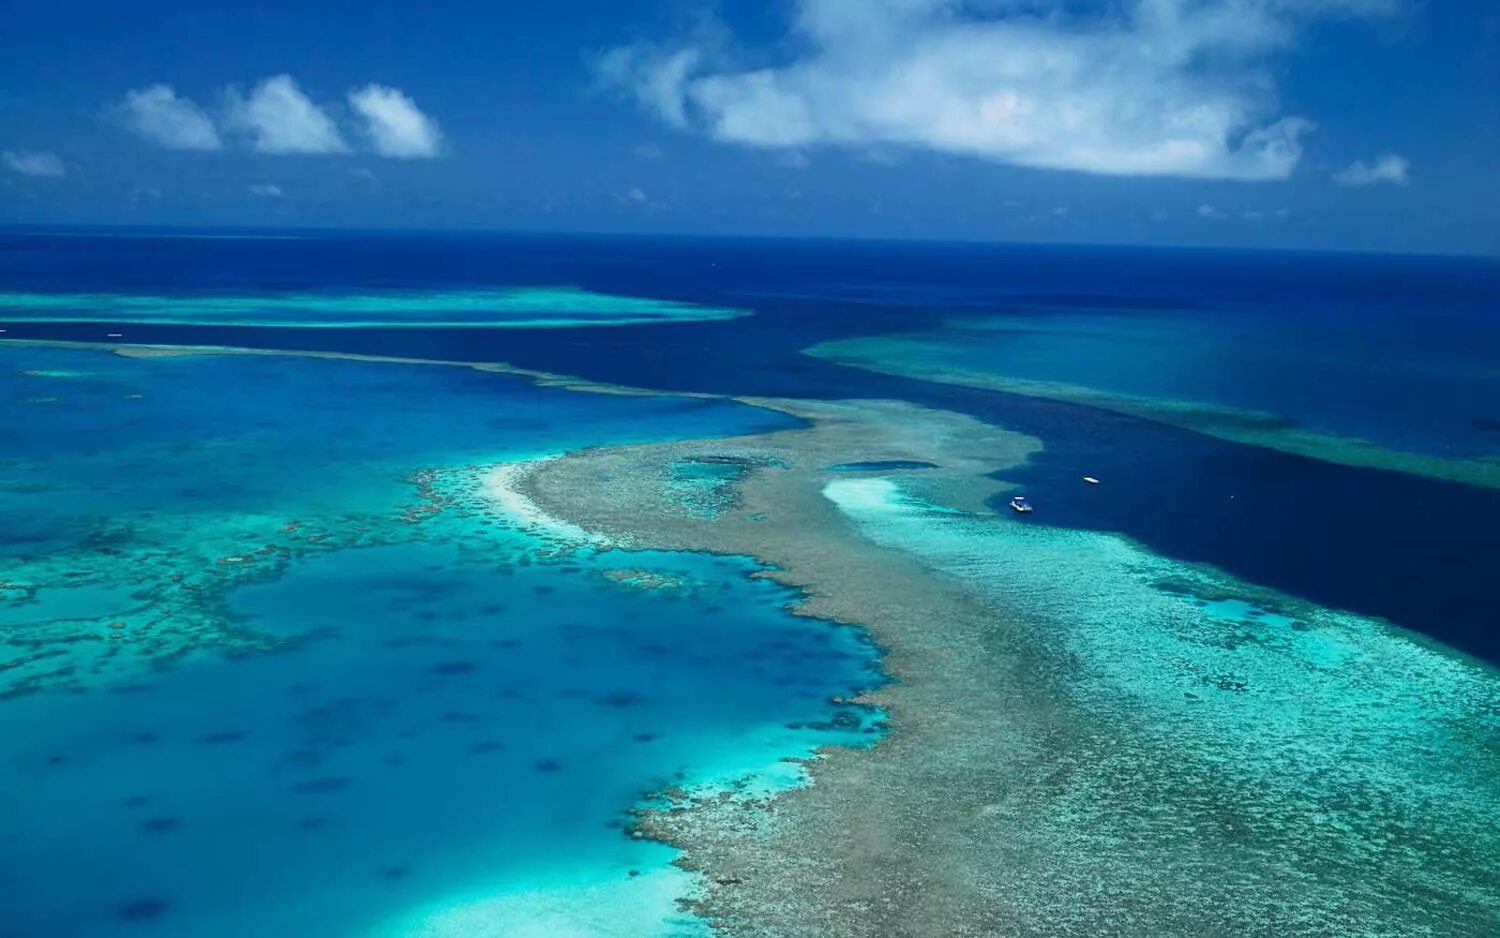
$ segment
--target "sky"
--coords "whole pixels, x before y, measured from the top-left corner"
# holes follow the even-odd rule
[[[9,4],[0,20],[0,224],[529,230],[1193,245],[1500,254],[1500,3],[1484,0],[552,0],[548,3],[350,0],[205,4],[198,0]]]

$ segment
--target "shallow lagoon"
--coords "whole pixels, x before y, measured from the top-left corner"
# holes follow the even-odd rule
[[[685,556],[621,556],[620,560],[678,574],[689,583],[680,591],[629,589],[597,575],[604,561],[498,568],[492,558],[463,559],[454,548],[412,545],[341,551],[312,562],[284,579],[236,592],[233,607],[245,626],[312,636],[278,653],[233,657],[201,656],[138,686],[74,695],[38,693],[0,706],[10,818],[0,863],[7,934],[104,934],[123,928],[160,935],[301,933],[352,934],[448,919],[454,906],[487,901],[486,927],[464,933],[511,934],[502,924],[576,884],[616,893],[615,915],[633,909],[638,922],[673,918],[675,896],[692,887],[688,876],[664,869],[672,851],[631,839],[618,828],[628,809],[655,787],[734,778],[838,738],[858,740],[863,727],[788,730],[784,723],[832,720],[828,696],[870,682],[868,650],[850,633],[800,621],[782,612],[786,591],[744,578],[746,563]],[[522,884],[540,895],[513,897]]]
[[[478,497],[477,465],[600,441],[741,432],[787,424],[782,417],[716,402],[577,394],[463,369],[300,359],[221,356],[134,360],[93,351],[10,350],[4,389],[23,406],[48,381],[47,419],[15,423],[2,505],[12,539],[0,571],[9,699],[0,700],[5,837],[0,843],[0,913],[9,934],[516,933],[517,922],[586,931],[602,922],[643,934],[694,934],[701,926],[675,909],[694,882],[669,866],[671,850],[627,836],[628,809],[662,785],[787,784],[799,773],[781,760],[829,742],[872,740],[871,715],[828,702],[879,680],[860,634],[787,615],[791,593],[757,578],[745,560],[573,549],[517,529]],[[78,379],[26,375],[37,370],[80,372]]]

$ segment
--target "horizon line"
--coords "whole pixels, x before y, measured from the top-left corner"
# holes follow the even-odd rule
[[[1124,242],[1062,241],[1035,241],[996,239],[817,234],[734,234],[691,232],[660,232],[571,229],[462,227],[401,227],[279,226],[248,224],[153,224],[135,225],[111,223],[0,223],[0,234],[52,236],[144,236],[164,232],[220,232],[248,239],[256,237],[290,240],[341,235],[399,236],[484,236],[518,238],[557,238],[727,242],[818,243],[843,243],[898,246],[917,244],[990,248],[1103,249],[1149,252],[1203,251],[1230,254],[1290,254],[1381,257],[1442,258],[1457,260],[1500,261],[1500,247],[1494,253],[1435,250],[1251,246],[1227,244],[1148,244]]]

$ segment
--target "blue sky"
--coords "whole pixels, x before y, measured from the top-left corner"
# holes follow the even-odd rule
[[[201,2],[12,4],[0,40],[0,223],[467,228],[1189,244],[1500,253],[1500,3],[1470,0],[789,0],[701,3],[684,0],[554,0],[548,3],[261,2],[211,10]]]

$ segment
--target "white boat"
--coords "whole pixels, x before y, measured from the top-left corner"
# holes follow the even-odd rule
[[[1033,506],[1028,502],[1024,496],[1014,496],[1009,503],[1011,508],[1018,513],[1029,513],[1034,510]]]
[[[1084,482],[1091,485],[1097,485],[1101,483],[1097,478],[1090,476],[1084,476],[1083,479]]]

